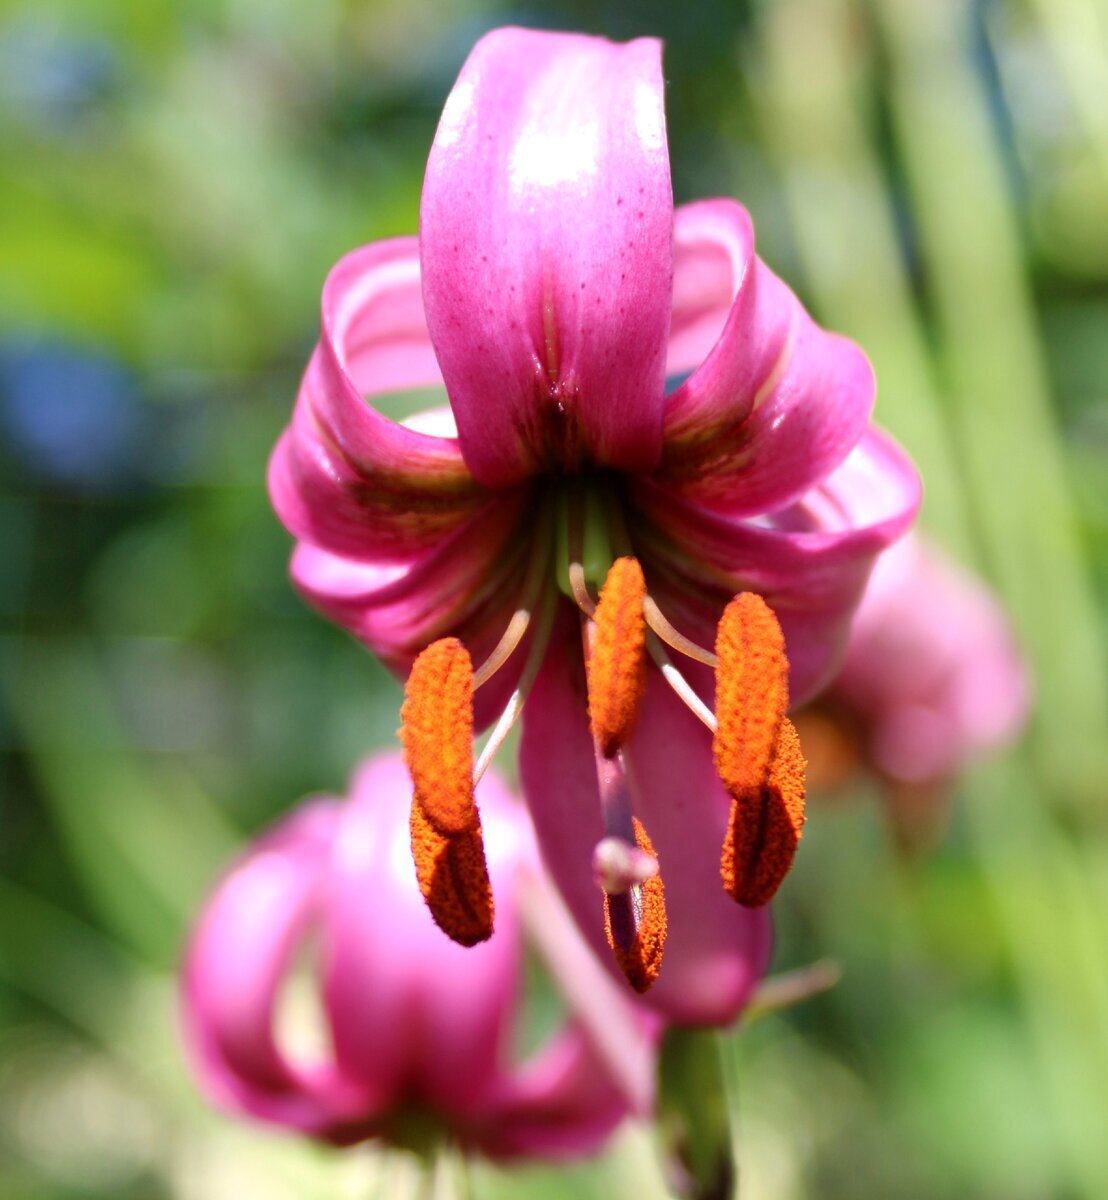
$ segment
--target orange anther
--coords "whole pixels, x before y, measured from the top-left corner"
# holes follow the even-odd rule
[[[734,793],[729,823],[721,856],[721,874],[726,891],[739,903],[748,907],[758,907],[770,901],[792,865],[805,820],[805,764],[796,730],[789,718],[783,718],[767,779],[762,786]]]
[[[753,593],[740,593],[727,605],[717,629],[716,712],[718,727],[713,740],[714,761],[719,775],[733,798],[761,788],[766,779],[779,730],[788,707],[788,667],[782,631],[774,613],[761,596]]]
[[[458,638],[445,638],[431,644],[419,654],[408,677],[402,709],[400,737],[404,747],[405,759],[413,781],[415,796],[426,817],[442,835],[454,835],[474,826],[477,820],[473,789],[473,669],[469,654]]]
[[[593,619],[594,625],[588,660],[588,685],[589,713],[593,735],[602,753],[610,759],[627,741],[633,730],[645,688],[646,677],[645,618],[643,608],[646,591],[642,570],[636,558],[622,556],[611,565],[602,589]]]
[[[494,906],[479,820],[475,816],[473,825],[452,836],[443,835],[428,816],[416,797],[412,805],[410,823],[412,853],[421,892],[435,921],[448,936],[463,946],[471,946],[488,939],[493,931]]]
[[[660,873],[640,884],[633,886],[629,892],[614,896],[604,895],[606,935],[619,965],[633,989],[640,994],[646,992],[655,981],[661,968],[667,925],[663,882]],[[630,905],[635,933],[624,946],[615,931],[612,909],[615,904]],[[638,848],[654,858],[653,845],[637,817],[633,824]]]

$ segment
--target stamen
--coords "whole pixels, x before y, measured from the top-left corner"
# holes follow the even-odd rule
[[[519,609],[514,614],[495,648],[475,672],[473,679],[474,691],[486,683],[508,660],[518,647],[530,625],[531,613],[526,609]]]
[[[431,644],[419,654],[408,677],[402,709],[400,737],[404,747],[404,756],[414,784],[414,798],[428,820],[444,835],[455,835],[478,824],[473,788],[473,671],[469,654],[457,638],[445,638]]]
[[[473,770],[473,781],[474,787],[480,780],[522,713],[525,701],[533,684],[546,652],[556,608],[556,595],[549,588],[545,593],[537,620],[533,641],[518,684],[492,730]]]
[[[400,736],[414,788],[410,818],[411,847],[420,889],[436,923],[455,941],[467,947],[487,939],[493,931],[494,908],[475,793],[476,785],[521,711],[548,644],[553,621],[555,593],[545,585],[549,567],[549,536],[538,538],[520,594],[520,604],[492,653],[475,674],[469,653],[458,638],[444,638],[424,648],[413,665],[405,689]],[[535,602],[540,604],[534,637],[517,686],[475,768],[473,761],[473,692],[507,662],[531,627]],[[537,519],[549,535],[551,508],[543,505]]]
[[[464,946],[471,946],[488,939],[493,932],[494,906],[479,820],[458,834],[451,836],[443,834],[429,818],[417,795],[413,801],[410,823],[412,853],[421,892],[435,922],[454,941]]]
[[[607,938],[621,969],[633,989],[640,994],[646,992],[655,981],[661,968],[667,928],[663,881],[659,873],[639,885],[634,885],[626,892],[614,895],[604,894],[605,926]],[[653,846],[641,823],[636,817],[633,822],[637,849],[654,859]]]
[[[520,645],[530,625],[535,606],[543,592],[549,570],[553,512],[550,503],[541,503],[536,518],[536,528],[530,560],[520,594],[519,605],[498,643],[486,660],[475,670],[473,683],[474,691],[484,685],[505,664]]]
[[[717,772],[733,798],[757,791],[765,783],[781,725],[788,706],[788,667],[782,631],[775,615],[761,596],[742,592],[727,605],[717,629],[716,714],[718,726],[712,745]]]
[[[714,669],[718,664],[717,656],[682,634],[671,624],[652,597],[646,595],[644,602],[644,613],[648,626],[659,638],[673,649],[690,658]]]
[[[716,717],[699,696],[678,669],[671,661],[655,635],[651,632],[647,637],[647,647],[652,659],[658,667],[666,682],[693,713],[714,736],[718,727]]]
[[[795,728],[789,718],[783,718],[767,780],[762,786],[742,792],[734,792],[729,823],[721,858],[721,874],[726,891],[745,907],[758,907],[769,902],[792,865],[805,820],[805,764]]]
[[[596,605],[588,590],[584,566],[576,557],[568,565],[568,575],[572,596],[576,605],[585,615],[590,617],[595,613]]]
[[[646,684],[645,623],[643,608],[645,581],[638,560],[623,556],[614,562],[608,572],[594,616],[587,663],[589,712],[593,735],[603,754],[610,759],[629,739],[637,719]]]
[[[579,489],[570,487],[567,497],[567,570],[570,593],[576,605],[585,616],[590,617],[595,613],[596,604],[588,589],[585,556],[586,501]]]

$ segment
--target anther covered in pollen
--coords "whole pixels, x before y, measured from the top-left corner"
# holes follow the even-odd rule
[[[494,906],[480,824],[474,810],[474,824],[456,835],[445,835],[433,824],[419,800],[414,799],[410,819],[412,855],[421,892],[436,922],[443,931],[457,943],[468,947],[487,940],[493,932]]]
[[[604,895],[605,930],[609,944],[623,973],[634,990],[640,994],[646,992],[654,982],[661,968],[667,925],[663,881],[659,872],[639,884],[634,884],[625,892]],[[640,821],[635,817],[633,824],[637,847],[645,856],[654,857],[653,847]]]
[[[766,776],[780,727],[788,706],[787,662],[783,635],[777,618],[761,596],[748,592],[737,595],[726,607],[717,629],[716,706],[717,728],[712,745],[717,772],[732,795],[761,785]]]
[[[721,875],[727,892],[738,902],[747,907],[758,907],[769,902],[791,867],[804,823],[805,765],[797,733],[791,721],[785,718],[782,723],[767,778],[762,787],[734,796],[721,859]]]
[[[466,946],[488,939],[493,930],[493,902],[474,792],[473,771],[473,671],[470,656],[458,639],[448,638],[432,643],[418,656],[407,681],[400,734],[406,763],[412,778],[411,845],[420,889],[436,922],[452,939]]]
[[[612,564],[600,593],[593,620],[587,669],[589,713],[593,736],[603,754],[610,758],[627,742],[634,728],[646,683],[646,666],[644,601],[646,588],[642,570],[637,560],[631,557],[620,557]]]
[[[436,827],[446,834],[458,834],[474,823],[476,812],[473,793],[473,669],[469,654],[457,638],[446,638],[430,644],[416,659],[405,687],[405,700],[401,710],[401,736],[407,765],[412,776],[415,797]]]
[[[744,592],[729,602],[717,632],[716,705],[717,727],[712,745],[717,772],[733,799],[721,861],[721,874],[726,890],[742,905],[755,908],[769,902],[791,867],[804,822],[804,763],[796,730],[785,714],[788,707],[788,666],[781,629],[774,612],[760,596]]]

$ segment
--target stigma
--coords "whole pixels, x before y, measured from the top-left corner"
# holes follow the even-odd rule
[[[647,992],[662,969],[666,939],[665,868],[640,817],[630,749],[652,665],[710,731],[715,770],[731,802],[720,858],[721,887],[741,906],[759,907],[771,901],[791,867],[804,825],[805,764],[796,730],[788,718],[788,664],[783,633],[774,611],[762,596],[747,592],[735,595],[720,617],[714,651],[697,645],[672,626],[651,597],[642,564],[633,553],[612,558],[596,599],[571,527],[568,542],[568,587],[559,588],[550,553],[537,554],[520,604],[495,649],[476,671],[464,645],[455,637],[434,641],[417,657],[406,686],[400,735],[413,784],[411,820],[412,852],[421,891],[436,923],[453,939],[468,946],[492,936],[494,912],[475,793],[476,784],[520,714],[547,647],[555,609],[569,595],[579,611],[587,693],[587,715],[593,747],[603,834],[590,864],[602,899],[604,929],[615,960],[633,990]],[[473,694],[517,652],[526,654],[518,684],[479,757],[474,758]],[[714,706],[710,706],[670,658],[670,651],[714,669]]]

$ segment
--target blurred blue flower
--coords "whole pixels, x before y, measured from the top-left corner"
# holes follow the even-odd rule
[[[60,345],[11,343],[0,346],[0,430],[8,458],[16,469],[27,476],[49,484],[96,490],[132,485],[141,479],[139,466],[147,419],[137,395],[133,378],[123,366],[102,355]]]
[[[61,32],[46,21],[25,17],[0,30],[0,107],[9,107],[23,118],[58,133],[69,132],[75,121],[93,111],[100,102],[118,88],[120,73],[117,53],[107,41],[91,36],[75,36]]]

